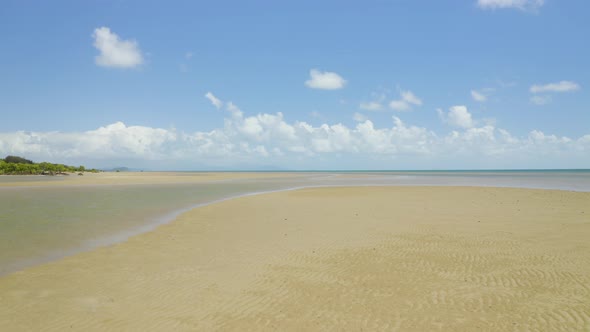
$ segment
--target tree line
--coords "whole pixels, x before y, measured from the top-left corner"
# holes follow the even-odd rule
[[[100,171],[96,169],[87,169],[83,166],[70,166],[62,164],[57,164],[46,162],[36,163],[30,160],[17,156],[8,156],[5,158],[0,160],[0,174],[19,175],[52,175],[79,172],[79,173],[88,172],[98,173]]]

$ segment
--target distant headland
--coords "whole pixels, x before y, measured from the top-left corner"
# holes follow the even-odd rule
[[[10,156],[10,155],[0,160],[0,175],[70,175],[70,173],[78,173],[78,175],[82,175],[86,172],[98,173],[100,171],[96,169],[88,169],[84,166],[68,166],[68,165],[45,162],[36,163],[30,160],[17,156]]]

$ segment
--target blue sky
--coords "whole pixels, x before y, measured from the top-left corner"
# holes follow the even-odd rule
[[[381,0],[377,1],[225,1],[205,2],[183,1],[2,1],[0,13],[0,154],[19,154],[30,158],[102,167],[121,165],[153,169],[240,169],[273,168],[285,169],[358,168],[390,169],[475,168],[587,168],[590,162],[590,119],[588,18],[588,1],[524,0],[408,1]]]

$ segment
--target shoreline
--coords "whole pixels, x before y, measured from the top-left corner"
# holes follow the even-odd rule
[[[89,173],[85,176],[5,175],[0,175],[0,190],[15,188],[70,187],[88,187],[181,184],[225,183],[223,182],[262,180],[268,181],[285,179],[311,181],[312,186],[317,179],[329,185],[358,185],[352,181],[362,180],[368,185],[431,186],[473,186],[521,188],[590,192],[590,170],[513,170],[492,171],[484,170],[480,171],[409,171],[405,172],[393,171],[389,172],[377,171],[282,171],[268,172],[264,171],[222,172],[118,172]],[[324,182],[330,178],[337,178],[342,184]],[[384,183],[376,182],[380,180]],[[42,181],[33,181],[37,179]]]
[[[408,186],[385,184],[369,184],[365,185],[361,184],[354,185],[346,184],[338,185],[332,184],[330,185],[306,185],[290,187],[285,188],[251,192],[239,194],[200,203],[192,204],[188,206],[167,211],[160,215],[155,216],[141,225],[103,237],[87,241],[80,247],[73,249],[56,250],[48,252],[41,257],[32,258],[24,261],[11,264],[0,273],[0,278],[37,266],[58,261],[71,256],[123,243],[132,237],[155,231],[160,226],[175,222],[181,215],[196,209],[245,197],[309,189],[352,188],[403,188],[407,187],[428,188],[449,188],[453,189],[472,188],[513,189],[517,189],[541,191],[560,191],[576,193],[583,193],[588,191],[581,191],[562,189],[532,188],[515,187],[509,186],[483,186],[479,185],[467,186],[433,185],[412,185]],[[96,184],[92,185],[78,185],[83,187],[104,186],[109,186],[109,184]],[[41,187],[16,186],[11,188],[37,188]],[[144,183],[139,184],[133,184],[139,186],[148,186],[153,184]],[[232,181],[230,180],[212,180],[212,182],[225,181]]]
[[[228,201],[239,198],[267,194],[296,190],[304,189],[309,187],[294,187],[291,188],[263,191],[234,195],[228,197],[191,205],[187,207],[169,211],[140,226],[102,238],[100,238],[90,241],[82,247],[72,250],[62,250],[48,253],[45,257],[36,258],[20,263],[14,264],[14,267],[7,268],[5,272],[0,273],[0,278],[37,266],[61,260],[70,256],[87,252],[101,248],[110,246],[125,242],[130,238],[154,231],[159,227],[174,222],[183,214],[199,208]]]
[[[548,190],[482,187],[433,187],[347,186],[283,190],[256,195],[248,194],[199,207],[177,215],[176,219],[149,232],[133,236],[128,240],[0,277],[0,296],[19,308],[27,308],[47,322],[50,330],[65,328],[65,322],[81,323],[90,330],[111,327],[140,328],[144,323],[135,318],[131,321],[124,319],[129,315],[138,315],[152,324],[178,329],[243,326],[259,329],[272,329],[256,323],[261,316],[274,323],[288,323],[285,328],[305,327],[313,329],[304,320],[296,319],[302,308],[283,301],[276,302],[270,307],[263,305],[268,298],[252,294],[283,294],[278,297],[300,301],[298,291],[292,294],[289,287],[274,285],[277,280],[296,282],[303,277],[308,285],[301,291],[329,292],[338,288],[338,283],[319,287],[307,278],[315,274],[298,275],[301,269],[329,269],[333,256],[379,246],[381,254],[399,262],[394,266],[407,266],[422,269],[439,261],[428,258],[445,252],[463,261],[460,247],[443,247],[422,257],[421,252],[431,247],[431,241],[444,244],[461,235],[475,257],[494,258],[477,244],[478,238],[496,243],[499,251],[518,256],[529,251],[556,255],[565,246],[581,245],[578,239],[587,235],[590,211],[573,215],[572,207],[583,208],[590,197],[588,193]],[[572,225],[574,232],[568,235],[569,244],[554,240],[547,248],[534,237],[550,238],[557,236],[554,223],[547,215]],[[556,261],[566,269],[582,268],[578,279],[584,285],[589,279],[587,264],[580,267],[579,255]],[[410,254],[421,256],[425,265],[417,265],[394,253],[416,243],[425,248]],[[334,270],[332,278],[352,273],[360,278],[379,278],[378,265],[366,266],[368,272]],[[472,284],[485,276],[475,273],[491,268],[487,261],[470,262],[476,270],[465,272]],[[174,311],[183,312],[183,306],[195,309],[185,325],[175,325]],[[59,319],[43,314],[56,304],[70,312]],[[291,318],[278,321],[272,319],[273,305],[291,313]],[[149,285],[168,295],[157,305]],[[240,300],[251,304],[247,314],[234,315],[240,310]],[[509,230],[528,240],[515,242],[514,235],[497,233],[496,230]],[[530,282],[526,276],[519,276],[522,281],[504,285],[517,288]],[[111,318],[122,325],[103,325],[94,319]],[[345,256],[342,261],[353,267],[363,262]],[[590,321],[590,317],[582,315],[579,322],[565,322],[571,327]],[[391,214],[402,218],[396,226],[386,222]],[[379,229],[401,240],[390,244],[388,236],[380,235]],[[483,223],[464,222],[470,214],[481,219]],[[182,294],[187,293],[207,299],[206,304]],[[147,287],[143,291],[129,286],[135,281]],[[319,299],[307,298],[303,302],[318,306]],[[0,308],[0,323],[10,316]],[[395,274],[395,270],[389,270],[404,284],[405,274]],[[74,281],[74,289],[63,283],[62,278]],[[157,311],[170,300],[171,310]],[[466,206],[454,205],[457,199],[464,199]],[[145,315],[126,306],[143,308]],[[107,296],[116,296],[117,302],[108,302]],[[14,318],[24,327],[36,327]],[[542,260],[535,269],[546,269]],[[362,216],[363,224],[354,213],[355,209]],[[409,312],[406,320],[417,322]],[[589,299],[588,286],[582,295]],[[517,263],[524,264],[536,254]],[[374,259],[369,250],[365,259]],[[153,314],[155,320],[146,317],[147,312]],[[445,229],[454,229],[457,234],[448,233]],[[360,284],[351,288],[363,291]],[[387,319],[374,312],[380,320]],[[457,322],[445,321],[455,327]],[[496,208],[488,208],[492,201]],[[572,259],[579,264],[568,264]],[[79,302],[79,296],[88,299]],[[125,302],[121,308],[117,301]]]
[[[0,175],[6,179],[11,179],[11,181],[0,181],[0,189],[12,187],[37,187],[56,186],[101,186],[106,185],[110,186],[129,185],[173,184],[191,184],[208,183],[220,181],[267,179],[286,177],[293,178],[301,177],[305,174],[289,173],[245,172],[185,172],[103,172],[101,173],[88,173],[83,176],[72,175],[68,176],[22,175]],[[33,181],[39,179],[42,181]]]
[[[193,204],[183,207],[166,211],[159,215],[152,217],[140,225],[106,236],[86,241],[80,247],[69,249],[61,249],[48,252],[42,256],[28,259],[11,264],[0,273],[0,278],[36,266],[57,261],[71,256],[124,242],[133,237],[154,231],[160,226],[175,222],[182,214],[187,213],[195,209],[245,197],[309,189],[334,188],[378,188],[383,187],[402,188],[406,187],[439,188],[481,188],[514,189],[549,191],[560,191],[576,193],[589,192],[584,190],[563,189],[508,186],[468,185],[438,185],[418,184],[412,185],[378,184],[333,184],[317,185],[309,184],[275,189],[249,192]],[[46,185],[34,186],[17,185],[13,186],[0,187],[5,190],[15,189],[40,188],[46,187]],[[70,184],[66,187],[93,187],[110,186],[114,184]],[[149,186],[160,183],[123,183],[118,185]],[[213,183],[240,180],[229,178],[231,179],[209,180],[208,183]],[[167,182],[162,185],[174,185],[178,183]],[[133,175],[143,175],[137,172]],[[159,174],[164,172],[154,172]]]

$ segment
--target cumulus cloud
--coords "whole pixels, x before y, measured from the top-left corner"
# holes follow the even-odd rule
[[[475,89],[471,90],[470,92],[472,99],[478,102],[486,102],[491,95],[495,92],[495,88],[491,88],[487,87],[489,88]]]
[[[472,119],[472,115],[468,111],[466,106],[460,105],[450,107],[448,114],[444,112],[440,109],[437,109],[437,112],[442,121],[452,126],[466,129],[474,127],[474,120]]]
[[[379,92],[375,92],[371,93],[371,96],[372,100],[367,102],[362,102],[359,104],[359,108],[363,110],[370,111],[380,111],[384,109],[385,108],[384,104],[387,98],[387,91],[381,91]]]
[[[420,106],[422,105],[422,100],[417,97],[410,91],[401,91],[401,94],[402,100],[410,104]]]
[[[205,95],[206,98],[218,109],[219,109],[222,107],[223,103],[221,100],[214,96],[211,92],[207,92]]]
[[[30,155],[39,159],[49,159],[60,158],[69,159],[78,157],[89,156],[106,159],[111,158],[119,158],[127,156],[133,156],[148,160],[165,156],[166,145],[175,142],[179,137],[175,130],[170,130],[140,126],[127,126],[120,121],[97,129],[84,132],[63,133],[59,132],[26,132],[22,131],[8,134],[0,134],[0,151],[23,155]]]
[[[422,106],[422,100],[420,99],[414,94],[410,91],[400,91],[400,99],[396,100],[392,100],[389,104],[390,108],[396,111],[407,111],[411,110],[412,105],[418,106]]]
[[[477,3],[478,7],[482,9],[518,9],[524,11],[535,11],[544,5],[544,0],[478,0]]]
[[[139,66],[144,62],[142,54],[137,42],[133,40],[121,40],[118,35],[113,32],[107,27],[95,28],[93,35],[94,41],[94,47],[99,50],[100,54],[95,57],[95,63],[100,66],[106,67],[125,68],[131,68]]]
[[[580,88],[579,84],[571,81],[561,81],[559,82],[546,84],[544,85],[534,85],[530,87],[530,92],[533,93],[558,92],[558,93],[563,92],[570,92],[579,90]]]
[[[475,90],[471,90],[471,95],[474,100],[479,102],[483,102],[487,101],[487,96],[481,92]]]
[[[305,85],[310,88],[316,89],[333,90],[342,89],[346,84],[348,82],[335,72],[329,72],[327,71],[323,72],[313,68],[310,72],[310,79],[305,82]]]
[[[449,123],[453,123],[458,128],[447,133],[439,134],[426,128],[409,124],[394,116],[389,125],[379,127],[361,114],[355,114],[356,124],[349,126],[339,123],[325,123],[315,126],[303,121],[287,122],[282,112],[247,115],[232,102],[222,102],[226,114],[222,127],[208,131],[186,132],[169,129],[124,124],[119,122],[84,132],[16,132],[0,133],[0,153],[26,156],[30,159],[88,165],[94,167],[121,165],[148,167],[156,165],[167,168],[201,169],[215,167],[242,168],[246,165],[256,166],[271,165],[287,168],[317,168],[321,160],[327,168],[346,168],[349,162],[356,162],[357,168],[422,168],[425,163],[453,168],[480,167],[580,167],[590,162],[590,134],[577,138],[562,137],[533,130],[523,137],[516,136],[490,123],[478,128],[465,106],[452,106],[448,113],[440,112]]]
[[[543,106],[541,105],[545,105],[551,102],[552,98],[549,96],[548,96],[535,95],[530,97],[530,102],[536,105]]]

